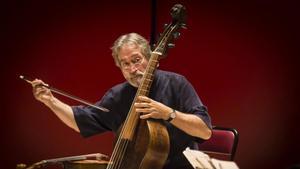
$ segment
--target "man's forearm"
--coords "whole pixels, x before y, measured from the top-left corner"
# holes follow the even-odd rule
[[[211,136],[211,131],[204,122],[203,120],[195,115],[189,114],[184,113],[176,111],[176,118],[174,118],[171,122],[173,125],[182,130],[190,135],[201,138],[206,140],[210,138]]]
[[[79,132],[79,129],[76,123],[75,119],[74,114],[71,107],[68,105],[62,102],[56,98],[54,97],[52,97],[49,102],[45,103],[45,105],[49,107],[56,115],[59,119],[63,121],[66,125],[78,132]]]

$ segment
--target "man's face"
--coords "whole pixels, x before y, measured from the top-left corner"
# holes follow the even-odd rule
[[[137,87],[140,85],[142,78],[144,72],[148,63],[148,61],[142,53],[140,47],[134,44],[125,44],[120,50],[118,58],[119,59],[120,67],[122,73],[125,78],[132,86]]]

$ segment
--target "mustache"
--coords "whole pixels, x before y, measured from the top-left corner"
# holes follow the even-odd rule
[[[144,74],[144,72],[138,71],[134,74],[134,77],[142,77]]]

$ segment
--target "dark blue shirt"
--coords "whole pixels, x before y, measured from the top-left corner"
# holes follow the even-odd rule
[[[76,122],[80,130],[82,136],[86,137],[107,131],[117,132],[120,126],[126,118],[136,93],[137,89],[129,84],[128,82],[124,82],[113,87],[109,90],[106,93],[100,101],[95,104],[104,107],[110,110],[110,112],[102,112],[99,110],[91,107],[75,106],[72,107]],[[149,97],[170,107],[181,112],[193,114],[199,117],[206,123],[209,128],[211,128],[211,123],[210,118],[207,112],[207,108],[203,105],[191,84],[181,75],[174,73],[160,70],[156,70],[154,79],[150,90]],[[170,123],[165,122],[170,138],[170,150],[168,160],[165,168],[171,168],[175,169],[177,167],[186,165],[187,161],[182,152],[187,146],[195,150],[197,143],[204,141],[187,134],[183,131],[177,128]]]

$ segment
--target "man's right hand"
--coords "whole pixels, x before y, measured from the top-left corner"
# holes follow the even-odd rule
[[[44,103],[44,104],[48,104],[53,98],[53,96],[50,90],[50,89],[47,88],[42,85],[48,85],[43,82],[43,81],[39,79],[34,79],[36,80],[32,81],[33,93],[34,97],[38,100]]]
[[[53,96],[51,90],[43,85],[48,85],[43,82],[43,81],[39,79],[36,79],[31,82],[33,89],[33,94],[35,98],[43,103],[48,107],[56,114],[59,119],[63,121],[66,125],[78,132],[79,132],[79,129],[75,120],[75,119],[72,108],[68,105],[62,102]]]

